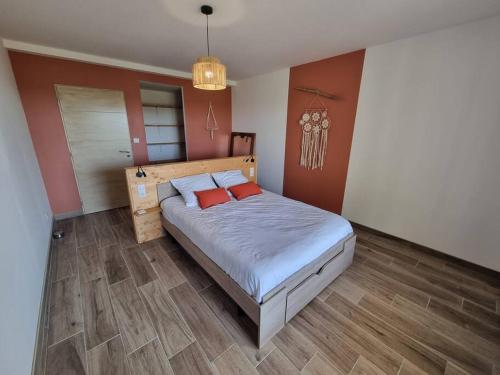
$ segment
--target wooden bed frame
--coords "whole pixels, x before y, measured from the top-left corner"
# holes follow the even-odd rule
[[[267,293],[260,304],[245,291],[201,250],[178,228],[161,215],[157,190],[157,185],[167,183],[173,178],[202,173],[208,173],[240,168],[249,180],[257,181],[257,158],[252,163],[247,156],[226,158],[148,166],[143,167],[148,177],[136,178],[136,168],[127,168],[126,172],[133,220],[136,237],[139,243],[164,236],[163,228],[175,238],[191,256],[219,285],[240,307],[258,327],[258,335],[257,344],[259,348],[266,344],[284,325],[348,267],[352,262],[354,251],[356,236],[352,235],[342,240],[315,260],[298,271]],[[140,197],[138,192],[144,189],[147,195]]]

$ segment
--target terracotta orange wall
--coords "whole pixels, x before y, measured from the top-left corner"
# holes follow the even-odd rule
[[[11,51],[10,58],[27,119],[31,135],[53,212],[57,214],[81,210],[81,204],[53,84],[61,84],[120,90],[124,92],[131,138],[140,137],[140,144],[132,144],[135,164],[148,164],[148,159],[140,94],[140,82],[145,81],[179,86],[183,87],[188,156],[190,160],[228,156],[231,129],[231,89],[215,92],[204,91],[193,88],[190,80],[182,79],[161,75],[128,70]],[[219,127],[212,142],[205,128],[206,116],[209,100],[212,100]]]
[[[285,157],[284,186],[284,195],[333,212],[340,213],[341,211],[346,181],[348,164],[353,134],[354,124],[365,51],[361,50],[351,53],[290,68],[290,74]],[[328,147],[323,170],[307,170],[299,166],[301,138],[302,134],[298,122],[303,112],[314,96],[293,89],[300,86],[315,88],[340,96],[338,100],[321,99],[328,108],[334,126],[329,130],[328,141]]]

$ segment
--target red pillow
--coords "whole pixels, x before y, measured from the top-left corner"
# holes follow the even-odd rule
[[[199,204],[199,206],[203,209],[230,201],[231,199],[228,194],[224,188],[217,188],[201,191],[195,191],[194,193],[197,197]]]
[[[240,200],[250,196],[261,194],[262,194],[262,192],[260,188],[256,183],[252,182],[249,182],[241,184],[232,186],[227,189],[234,195],[237,200]]]

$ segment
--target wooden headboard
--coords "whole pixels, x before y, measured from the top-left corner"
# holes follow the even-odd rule
[[[217,172],[234,169],[240,169],[247,178],[251,181],[257,182],[257,158],[252,162],[249,156],[237,156],[224,158],[151,165],[141,167],[146,173],[146,177],[136,177],[137,167],[125,168],[132,217],[136,239],[138,243],[140,243],[158,238],[164,236],[164,231],[161,225],[160,215],[161,215],[157,190],[157,185],[169,182],[172,179],[196,174]],[[146,194],[141,196],[141,190]]]

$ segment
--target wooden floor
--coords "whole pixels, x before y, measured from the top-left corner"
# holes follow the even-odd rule
[[[65,230],[66,238],[54,241],[51,259],[48,322],[43,337],[46,349],[41,366],[47,374],[279,374],[443,374],[500,374],[500,278],[496,275],[445,257],[418,250],[414,246],[358,229],[358,241],[354,264],[300,313],[264,349],[256,350],[253,339],[255,328],[247,317],[238,315],[236,306],[202,269],[197,266],[173,240],[166,238],[139,246],[135,244],[127,209],[120,209],[58,222],[57,226]]]

